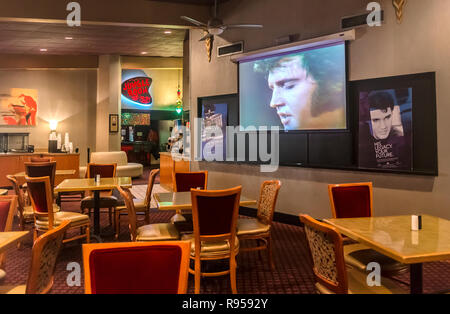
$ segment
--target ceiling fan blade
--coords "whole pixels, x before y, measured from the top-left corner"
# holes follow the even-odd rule
[[[209,38],[212,38],[213,36],[213,35],[209,33],[207,34],[200,39],[199,41],[203,41]]]
[[[200,26],[207,26],[206,24],[191,18],[186,16],[181,16],[181,19],[185,20],[195,25]]]
[[[263,28],[263,25],[253,24],[234,24],[232,25],[223,25],[223,27],[228,28]]]

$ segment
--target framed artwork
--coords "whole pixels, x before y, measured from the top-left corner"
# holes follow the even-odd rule
[[[10,88],[10,94],[0,95],[0,125],[15,126],[36,126],[38,103],[38,91],[34,89]]]
[[[412,166],[412,108],[413,90],[410,86],[409,88],[401,88],[365,91],[361,91],[359,97],[359,130],[358,135],[359,163],[359,167],[364,168],[411,170]]]
[[[236,105],[236,95],[221,95],[219,96],[203,97],[198,99],[198,118],[201,118],[201,124],[198,135],[202,137],[197,140],[201,144],[197,146],[196,159],[208,161],[226,161],[227,157],[227,134],[226,136],[227,127],[230,123],[229,111],[231,107]]]
[[[354,152],[356,156],[355,165],[358,170],[438,176],[437,133],[436,82],[436,76],[435,72],[422,73],[353,81],[350,82],[350,94],[353,113]]]
[[[109,132],[112,133],[117,133],[119,130],[119,115],[117,114],[110,114],[109,117]]]

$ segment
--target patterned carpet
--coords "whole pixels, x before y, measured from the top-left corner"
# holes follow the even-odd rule
[[[261,258],[257,252],[246,252],[238,255],[237,286],[239,294],[311,294],[315,292],[310,259],[304,236],[303,228],[274,222],[273,227],[273,252],[276,270],[271,272],[264,253]],[[80,242],[77,241],[64,245],[57,262],[54,285],[51,293],[58,294],[80,294],[84,292],[84,284],[81,247]],[[1,285],[25,284],[30,266],[32,239],[31,232],[20,249],[14,248],[7,251],[5,270],[7,275]],[[424,264],[424,292],[429,293],[446,290],[450,290],[450,262],[436,262]],[[212,278],[203,278],[201,284],[201,294],[226,294],[231,293],[228,276]],[[68,269],[68,264],[74,262],[79,263],[81,272],[80,285],[70,286],[67,280],[73,269]],[[102,236],[104,242],[113,242],[112,229],[109,225],[107,213],[102,213],[101,217],[102,233],[106,234]],[[151,223],[167,222],[175,212],[152,210],[151,215]],[[61,206],[64,211],[79,211],[79,200],[73,199],[66,199]],[[129,234],[127,226],[127,219],[125,215],[121,220],[121,232],[119,241],[129,241]],[[139,185],[133,188],[133,192],[136,197],[141,197],[147,186]],[[193,293],[193,276],[189,275],[189,293]],[[405,274],[400,279],[409,282],[409,274]],[[155,185],[155,191],[164,191],[159,185]],[[75,233],[80,231],[74,229]],[[30,226],[26,227],[31,230]]]

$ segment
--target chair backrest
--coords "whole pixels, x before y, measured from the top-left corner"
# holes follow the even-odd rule
[[[8,232],[12,231],[13,220],[14,218],[14,214],[17,204],[17,195],[7,195],[5,196],[0,196],[0,232]],[[0,253],[0,266],[2,268],[5,256],[4,253]]]
[[[316,220],[307,215],[300,215],[300,221],[304,224],[304,228],[309,249],[313,263],[313,270],[316,282],[335,293],[344,294],[348,293],[348,283],[343,252],[343,240],[341,235],[334,227]]]
[[[69,228],[70,224],[69,220],[61,223],[58,227],[47,232],[37,238],[33,245],[30,269],[26,286],[26,294],[44,294],[49,292],[53,285],[53,279],[58,255],[60,251],[65,232]]]
[[[128,215],[129,227],[132,241],[136,241],[137,235],[137,219],[136,212],[131,191],[127,188],[118,186],[117,189],[122,197],[126,206]]]
[[[369,217],[373,217],[373,201],[372,182],[366,182],[364,183],[336,184],[328,185],[329,196],[333,218],[348,218]]]
[[[150,171],[148,183],[146,193],[145,200],[145,204],[148,211],[150,209],[151,199],[152,192],[154,184],[156,177],[159,173],[159,169],[154,169]]]
[[[196,248],[196,257],[200,252],[200,245],[201,241],[211,241],[223,239],[228,239],[230,242],[230,247],[233,252],[234,246],[240,199],[242,187],[239,186],[231,189],[213,191],[192,189],[191,193],[193,224],[194,233]]]
[[[26,162],[24,163],[25,167],[25,172],[28,177],[43,177],[48,176],[50,179],[50,183],[52,194],[52,198],[53,196],[53,192],[55,180],[56,166],[56,161],[53,161],[49,162],[41,162],[37,163],[33,162]]]
[[[53,197],[50,185],[50,180],[48,176],[42,177],[33,178],[26,176],[25,179],[26,179],[28,192],[32,205],[35,217],[48,217],[49,223],[49,229],[52,229],[54,221],[53,216]]]
[[[186,241],[180,241],[158,242],[111,243],[83,244],[83,254],[85,281],[85,294],[186,294],[187,288],[190,242]]]
[[[201,171],[197,172],[173,172],[174,186],[174,192],[189,192],[192,188],[196,189],[200,187],[203,190],[207,189],[208,171]]]
[[[52,157],[30,157],[30,162],[34,163],[38,162],[36,163],[49,162],[54,161],[54,158]]]
[[[95,178],[97,174],[99,174],[101,178],[111,178],[116,176],[116,171],[117,165],[116,163],[102,164],[94,163],[90,163],[87,166],[86,178]]]
[[[282,183],[278,180],[272,180],[270,181],[264,181],[261,186],[259,199],[258,202],[258,209],[257,216],[258,220],[259,220],[265,224],[271,224],[272,222],[276,203],[279,191]]]
[[[14,214],[17,204],[17,196],[15,195],[8,195],[4,196],[0,196],[0,232],[8,232],[12,230],[13,218]]]
[[[24,218],[23,215],[25,204],[25,198],[23,190],[20,187],[16,177],[12,175],[7,175],[6,177],[11,183],[16,194],[18,203],[17,209],[18,207],[19,217],[22,222]]]

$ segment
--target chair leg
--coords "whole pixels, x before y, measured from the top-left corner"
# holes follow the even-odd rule
[[[195,260],[195,280],[195,294],[199,294],[200,293],[200,289],[201,271],[201,259],[196,257]]]
[[[150,219],[149,210],[146,210],[145,213],[145,221],[146,225],[149,225],[150,223]]]
[[[120,230],[120,210],[119,212],[116,208],[115,215],[115,239],[117,240],[119,236]]]
[[[33,235],[33,243],[36,241],[37,237],[37,230],[38,229],[34,228]]]
[[[90,243],[90,228],[89,226],[90,225],[86,226],[86,243]]]
[[[112,220],[113,222],[112,217],[112,208],[109,208],[109,215],[108,213],[109,217],[109,224],[111,227],[112,223]]]
[[[273,272],[275,269],[275,265],[273,260],[272,249],[272,240],[270,235],[267,239],[267,248],[266,248],[271,269]]]
[[[230,258],[230,263],[229,261],[230,267],[230,278],[232,294],[237,294],[236,277],[236,260],[234,254],[232,254],[232,255]]]

